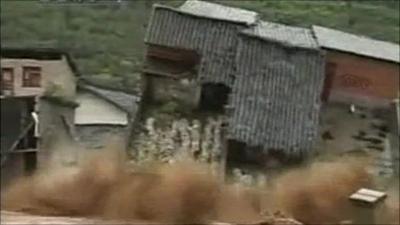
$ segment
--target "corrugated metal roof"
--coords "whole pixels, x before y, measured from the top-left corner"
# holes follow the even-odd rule
[[[243,35],[240,39],[237,56],[237,74],[229,104],[233,109],[229,117],[229,138],[244,142],[250,146],[262,146],[266,152],[270,149],[279,150],[289,157],[300,157],[311,150],[317,136],[320,100],[324,76],[324,59],[321,53],[317,51],[296,50],[290,53],[280,45]]]
[[[98,96],[114,104],[115,105],[128,113],[135,113],[137,110],[137,102],[139,101],[139,97],[125,93],[120,91],[116,91],[99,88],[91,85],[85,84],[79,84],[79,87],[85,90],[89,91]]]
[[[400,46],[396,44],[372,39],[367,37],[361,36],[356,35],[324,27],[318,26],[313,26],[312,28],[319,44],[323,47],[331,49],[336,50],[352,53],[359,55],[390,61],[400,63]]]
[[[196,0],[187,0],[179,9],[181,11],[212,19],[227,20],[227,21],[243,23],[248,24],[252,24],[256,22],[258,15],[256,12],[222,5],[208,2]]]
[[[257,25],[251,28],[245,30],[241,33],[261,38],[268,41],[278,42],[290,46],[304,48],[318,49],[318,44],[316,40],[313,36],[312,31],[309,29],[298,27],[289,26],[281,24],[275,23],[270,22],[260,21]]]

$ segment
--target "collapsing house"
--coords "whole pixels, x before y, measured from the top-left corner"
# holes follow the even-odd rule
[[[197,1],[188,1],[178,9],[158,5],[154,6],[145,40],[147,47],[144,75],[146,97],[154,101],[176,100],[183,104],[196,108],[200,106],[220,108],[227,103],[228,95],[235,78],[235,62],[238,40],[238,31],[248,27],[257,21],[257,16],[255,12],[232,8],[210,3]]]
[[[246,159],[257,158],[261,155],[266,156],[276,156],[280,158],[302,158],[311,150],[317,134],[320,97],[324,76],[324,66],[323,57],[310,31],[302,28],[296,28],[259,21],[257,13],[249,11],[196,0],[189,0],[177,9],[158,5],[154,6],[145,40],[147,45],[146,62],[144,73],[145,83],[144,96],[154,102],[176,100],[182,103],[187,103],[194,108],[207,109],[223,109],[228,118],[227,136],[225,138],[228,142],[228,153],[243,158],[243,152]]]

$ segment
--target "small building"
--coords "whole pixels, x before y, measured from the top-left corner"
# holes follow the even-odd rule
[[[135,119],[139,98],[133,95],[118,91],[101,88],[87,83],[79,83],[77,99],[79,106],[76,110],[75,115],[75,126],[78,139],[83,146],[88,149],[97,149],[105,147],[106,143],[112,138],[113,142],[117,137],[121,144],[128,147],[132,129],[132,125]]]
[[[189,0],[177,9],[158,5],[154,6],[145,40],[147,47],[146,55],[144,96],[158,103],[178,99],[194,108],[220,110],[229,117],[229,123],[227,128],[228,150],[231,156],[236,155],[238,159],[255,158],[263,161],[264,156],[274,154],[280,158],[303,158],[312,149],[317,135],[321,93],[324,79],[324,57],[310,29],[292,27],[260,21],[256,12],[226,6],[197,0]],[[245,156],[236,153],[248,152]]]
[[[312,31],[308,29],[261,21],[254,27],[243,30],[240,34],[236,65],[236,80],[233,87],[229,108],[229,153],[234,155],[235,151],[246,152],[244,156],[239,154],[239,158],[247,158],[255,160],[261,160],[268,163],[269,159],[287,160],[304,158],[312,150],[318,134],[320,103],[320,95],[322,90],[324,78],[324,56],[313,36]]]
[[[372,107],[389,107],[391,101],[399,97],[400,51],[400,47],[396,44],[372,39],[336,30],[318,26],[313,26],[313,31],[320,46],[327,51],[326,64],[326,77],[323,97],[325,101],[346,103]]]
[[[15,175],[20,175],[25,172],[30,172],[43,163],[49,155],[48,151],[54,143],[55,129],[60,131],[68,129],[65,134],[71,133],[73,123],[74,107],[78,106],[74,103],[76,78],[79,74],[74,63],[68,53],[55,49],[31,48],[16,48],[2,47],[1,53],[1,156],[2,182]],[[70,138],[65,136],[57,138]]]
[[[235,60],[238,41],[238,32],[243,29],[255,24],[257,20],[257,13],[241,9],[229,7],[213,3],[194,0],[189,0],[177,9],[160,5],[154,5],[145,39],[147,47],[144,72],[145,90],[144,97],[154,102],[162,102],[175,101],[193,108],[208,107],[214,109],[223,109],[223,105],[227,103],[228,95],[234,82],[235,74]]]

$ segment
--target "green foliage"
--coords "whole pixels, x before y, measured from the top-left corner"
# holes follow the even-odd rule
[[[102,4],[78,4],[46,3],[38,1],[21,1],[1,0],[1,39],[2,45],[9,43],[17,44],[21,46],[27,45],[48,44],[69,50],[77,61],[79,69],[86,75],[102,74],[106,73],[112,77],[121,77],[124,88],[132,88],[139,79],[138,74],[142,62],[144,45],[143,40],[151,9],[151,3],[160,3],[178,7],[184,0],[166,0],[127,1],[127,7],[121,7],[113,1],[106,1]],[[249,0],[245,1],[231,0],[213,0],[216,2],[252,10],[259,12],[264,20],[273,21],[294,25],[307,26],[314,24],[322,25],[398,43],[400,42],[399,9],[399,0],[377,1],[353,1],[349,4],[341,0],[322,1],[308,0],[297,1],[293,0],[278,1],[272,0]]]

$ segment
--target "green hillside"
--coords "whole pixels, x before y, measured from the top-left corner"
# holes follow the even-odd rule
[[[136,85],[143,54],[143,39],[152,3],[160,3],[172,5],[178,5],[184,1],[162,1],[148,0],[126,1],[122,4],[111,1],[92,3],[57,3],[57,1],[21,1],[1,0],[1,45],[27,46],[31,45],[54,46],[64,48],[72,52],[78,63],[79,68],[85,75],[96,78],[100,82],[123,88],[131,89]],[[259,12],[265,20],[303,26],[314,24],[322,25],[398,43],[400,42],[399,7],[399,0],[391,1],[334,1],[323,1],[307,0],[299,1],[283,0],[279,1],[263,0],[234,1],[222,0],[214,0],[214,2],[241,7]]]

